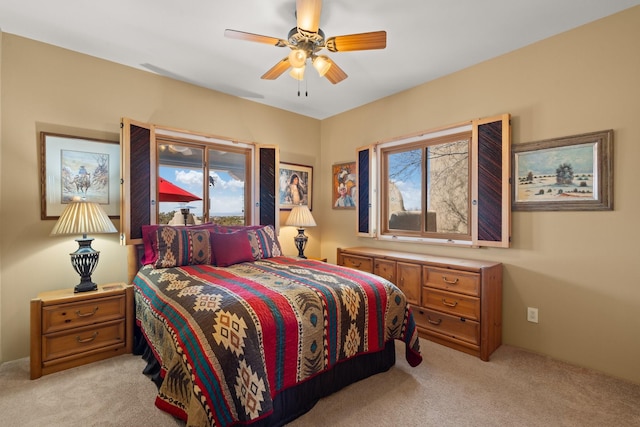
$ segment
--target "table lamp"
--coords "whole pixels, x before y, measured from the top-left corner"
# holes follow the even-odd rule
[[[306,258],[304,251],[308,238],[304,233],[304,227],[312,227],[317,225],[307,205],[297,205],[292,209],[288,218],[286,221],[285,225],[290,226],[294,226],[298,228],[298,234],[294,238],[295,245],[298,250],[298,258]]]
[[[73,267],[80,276],[81,282],[73,288],[75,293],[97,290],[97,285],[92,280],[91,276],[98,262],[100,252],[93,249],[90,243],[95,239],[87,237],[87,233],[115,233],[117,230],[105,212],[99,204],[82,200],[74,200],[65,208],[50,234],[51,236],[62,235],[82,234],[82,238],[75,239],[79,245],[78,249],[70,254]]]

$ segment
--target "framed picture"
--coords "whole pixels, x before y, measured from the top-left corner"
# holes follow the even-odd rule
[[[524,211],[597,210],[613,210],[613,130],[601,131],[535,142],[513,145],[512,150],[512,177],[513,187],[512,209]]]
[[[335,209],[356,209],[357,193],[357,186],[356,163],[355,161],[351,162],[332,164],[332,207]]]
[[[307,205],[310,211],[312,208],[312,192],[313,168],[310,166],[280,162],[279,173],[279,201],[281,210],[290,210],[295,206],[301,204]]]
[[[41,132],[40,137],[40,154],[41,219],[58,219],[68,203],[76,197],[84,198],[88,201],[99,203],[111,218],[119,218],[120,190],[120,148],[118,142]]]

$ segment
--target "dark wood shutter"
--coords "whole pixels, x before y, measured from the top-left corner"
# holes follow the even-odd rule
[[[259,147],[259,198],[259,225],[272,225],[278,230],[278,224],[276,219],[277,209],[276,197],[277,193],[276,182],[277,184],[277,150],[273,147]]]
[[[141,225],[154,224],[156,220],[155,216],[151,214],[155,201],[152,195],[151,181],[155,174],[151,167],[155,164],[151,161],[152,145],[152,130],[149,125],[133,122],[124,118],[121,123],[121,181],[122,185],[121,198],[121,243],[127,245],[142,243],[142,234]]]
[[[509,180],[510,176],[510,129],[509,114],[485,119],[475,122],[477,134],[477,193],[476,197],[477,205],[477,234],[473,241],[481,246],[509,247],[510,241],[510,217],[511,195]]]

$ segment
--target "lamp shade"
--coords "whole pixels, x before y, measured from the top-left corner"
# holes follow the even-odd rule
[[[287,220],[286,221],[285,225],[289,226],[302,227],[313,227],[317,225],[307,205],[296,205],[292,210]]]
[[[117,230],[108,216],[99,204],[91,202],[81,201],[70,202],[62,213],[50,234],[51,236],[58,235],[82,234],[115,233]]]
[[[299,68],[305,65],[306,60],[307,56],[306,52],[302,49],[292,49],[288,56],[290,65],[295,68]]]
[[[320,77],[323,77],[328,71],[331,67],[332,63],[330,62],[328,57],[322,55],[314,58],[312,63],[314,67],[317,71]]]
[[[291,68],[289,75],[293,78],[297,80],[302,81],[304,78],[304,73],[305,69],[304,64],[302,67],[296,68]]]

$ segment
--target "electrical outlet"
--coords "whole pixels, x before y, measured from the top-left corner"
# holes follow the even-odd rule
[[[527,320],[530,322],[534,323],[538,323],[538,308],[528,307],[527,312]]]

